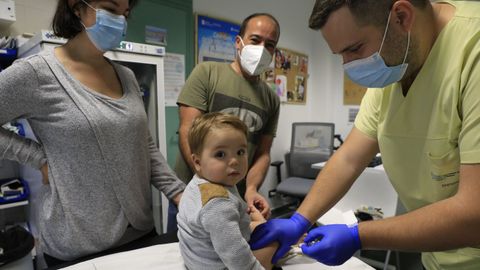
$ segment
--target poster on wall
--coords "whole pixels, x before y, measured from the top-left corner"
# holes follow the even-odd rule
[[[240,29],[240,25],[235,23],[219,19],[197,14],[196,17],[196,33],[195,44],[196,62],[197,64],[205,61],[228,62],[233,62],[236,56],[235,43],[235,38],[238,34]]]
[[[306,104],[307,92],[308,66],[308,56],[288,49],[277,48],[275,52],[274,60],[274,69],[270,72],[274,74],[267,74],[266,82],[270,84],[272,88],[280,98],[281,101],[292,104]]]
[[[145,25],[145,42],[149,44],[155,44],[165,46],[167,45],[167,30],[165,29],[149,25]]]
[[[359,85],[350,80],[348,76],[344,73],[344,105],[360,105],[362,99],[367,89],[368,88]]]
[[[181,54],[171,53],[166,53],[164,64],[164,74],[165,96],[165,106],[177,106],[176,102],[185,82],[185,55]]]

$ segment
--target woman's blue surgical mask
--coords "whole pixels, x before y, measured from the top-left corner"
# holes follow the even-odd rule
[[[97,49],[104,52],[115,48],[119,46],[120,42],[125,38],[127,29],[127,23],[125,17],[126,16],[113,14],[105,10],[101,9],[94,9],[91,5],[84,1],[85,4],[96,11],[96,21],[94,25],[90,27],[85,27],[88,36],[91,41]]]
[[[385,40],[390,20],[391,13],[390,12],[387,22],[382,41],[379,51],[369,57],[352,61],[343,65],[345,71],[350,79],[357,84],[367,87],[382,88],[392,83],[400,81],[403,77],[408,67],[408,63],[405,63],[410,45],[410,30],[408,33],[407,46],[402,64],[395,66],[387,66],[380,54]]]

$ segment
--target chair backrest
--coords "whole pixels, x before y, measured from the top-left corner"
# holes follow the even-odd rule
[[[292,137],[290,155],[288,162],[289,164],[289,176],[301,177],[315,179],[319,171],[318,169],[312,169],[311,166],[314,163],[325,161],[333,154],[334,128],[334,123],[308,122],[298,122],[292,124]]]

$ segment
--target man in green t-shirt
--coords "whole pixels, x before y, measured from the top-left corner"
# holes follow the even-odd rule
[[[343,196],[376,153],[381,151],[384,168],[408,213],[383,220],[361,222],[357,225],[327,225],[311,230],[304,241],[312,243],[301,247],[304,253],[326,264],[337,265],[347,261],[359,248],[393,250],[422,251],[422,265],[427,269],[458,269],[467,270],[480,269],[480,94],[480,1],[382,0],[317,0],[310,19],[310,27],[321,31],[332,52],[342,57],[345,71],[354,82],[369,87],[363,99],[354,126],[347,139],[322,170],[308,195],[291,219],[270,220],[252,234],[252,248],[256,249],[267,243],[278,240],[282,246],[273,259],[278,259],[311,225]]]
[[[255,205],[266,218],[270,215],[270,208],[266,200],[257,192],[265,177],[270,164],[270,150],[276,131],[279,114],[280,103],[278,97],[260,77],[260,76],[269,66],[280,35],[280,28],[278,22],[272,15],[265,13],[257,13],[249,16],[242,23],[239,34],[235,39],[236,57],[233,63],[204,62],[196,66],[190,75],[178,98],[180,122],[179,133],[179,145],[181,153],[177,159],[175,170],[180,179],[188,183],[192,177],[194,167],[191,158],[191,152],[188,146],[187,135],[193,119],[202,114],[210,112],[222,112],[235,115],[244,121],[249,129],[248,145],[249,163],[249,170],[246,177],[246,181],[242,181],[238,187],[240,193],[249,205]]]

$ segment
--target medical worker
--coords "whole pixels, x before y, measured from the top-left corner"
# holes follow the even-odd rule
[[[369,88],[364,97],[354,126],[345,142],[332,157],[318,176],[313,187],[295,214],[289,219],[274,219],[259,227],[252,235],[252,248],[259,248],[272,241],[280,241],[281,247],[273,259],[277,260],[321,216],[345,194],[373,157],[380,151],[386,172],[408,213],[383,220],[362,222],[358,226],[334,225],[322,226],[309,231],[302,249],[304,253],[327,265],[339,265],[346,261],[359,249],[373,249],[421,251],[423,264],[426,269],[480,269],[480,135],[480,2],[475,1],[380,0],[316,0],[309,22],[310,28],[320,30],[332,52],[342,57],[344,70],[353,81]]]

